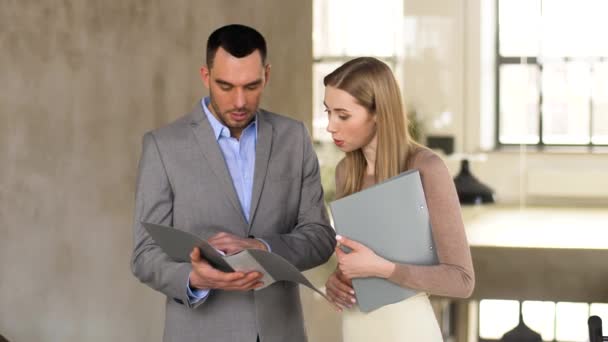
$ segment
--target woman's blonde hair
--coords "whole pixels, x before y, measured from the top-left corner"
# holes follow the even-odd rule
[[[402,101],[399,87],[390,68],[380,60],[370,57],[360,57],[347,62],[329,74],[324,79],[324,85],[333,87],[347,92],[372,115],[376,115],[377,148],[375,166],[375,181],[380,182],[397,175],[406,169],[409,156],[414,148],[419,145],[410,136],[408,128],[409,122]],[[366,161],[361,148],[351,152],[347,152],[345,158],[345,179],[344,188],[340,193],[342,197],[361,190],[366,168]]]

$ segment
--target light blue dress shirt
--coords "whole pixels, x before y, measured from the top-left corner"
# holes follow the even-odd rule
[[[224,157],[227,166],[243,212],[244,217],[249,223],[249,218],[252,192],[255,161],[255,150],[257,139],[257,116],[241,133],[240,140],[231,136],[229,128],[220,122],[208,109],[210,98],[206,97],[201,101],[201,105],[215,135],[216,140]],[[189,280],[188,278],[187,289],[189,300],[193,304],[206,297],[210,290],[192,290],[189,285]],[[264,241],[260,240],[261,241],[270,249],[268,244]]]

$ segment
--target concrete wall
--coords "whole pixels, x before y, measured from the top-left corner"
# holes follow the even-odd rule
[[[5,0],[0,6],[0,168],[0,333],[13,341],[159,341],[162,330],[162,296],[138,283],[128,270],[132,239],[131,226],[136,168],[142,133],[167,122],[190,110],[205,92],[197,73],[203,61],[206,38],[213,28],[232,21],[256,26],[267,37],[272,68],[271,81],[264,103],[268,108],[310,121],[311,103],[312,1],[248,0],[166,1],[152,0],[43,2],[22,0]]]

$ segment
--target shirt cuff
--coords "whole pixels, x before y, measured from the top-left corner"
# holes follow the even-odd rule
[[[260,238],[254,238],[257,240],[263,243],[266,247],[268,252],[272,252],[270,246],[267,242]]]
[[[188,277],[186,286],[188,299],[190,304],[195,304],[200,301],[207,297],[210,291],[210,289],[192,289],[190,286],[189,279]]]

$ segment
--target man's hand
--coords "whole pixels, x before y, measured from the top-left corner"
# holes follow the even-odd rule
[[[355,297],[355,293],[352,286],[352,281],[346,278],[342,273],[338,267],[329,277],[326,283],[326,293],[329,298],[335,303],[338,310],[342,312],[342,308],[351,308],[356,301]]]
[[[242,238],[235,235],[228,233],[222,232],[212,236],[208,241],[213,247],[229,255],[237,253],[245,249],[256,249],[267,250],[266,245],[262,242],[256,239],[250,238]]]
[[[259,287],[264,284],[260,281],[262,274],[258,272],[251,272],[247,273],[241,272],[232,272],[226,273],[213,268],[205,259],[201,258],[200,251],[196,246],[190,254],[192,269],[189,276],[190,287],[198,289],[217,289],[237,291],[248,291]]]

